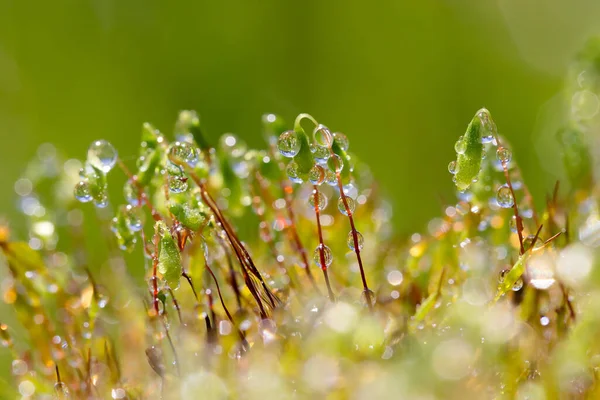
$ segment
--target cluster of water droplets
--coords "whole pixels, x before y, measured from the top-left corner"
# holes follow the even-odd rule
[[[116,164],[118,157],[118,153],[111,143],[105,140],[97,140],[92,143],[88,149],[87,155],[87,159],[79,174],[80,180],[75,186],[74,191],[74,195],[76,199],[83,203],[92,202],[99,208],[105,208],[108,204],[108,190],[106,180],[106,174],[111,171]]]

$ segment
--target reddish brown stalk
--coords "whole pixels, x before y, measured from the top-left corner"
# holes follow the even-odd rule
[[[179,322],[183,325],[185,326],[185,323],[184,325],[183,321],[179,304],[171,288],[169,286],[168,290],[170,294],[175,308],[178,315]]]
[[[318,230],[319,246],[319,255],[321,268],[323,272],[326,283],[327,288],[330,301],[335,302],[335,296],[332,290],[329,279],[328,274],[328,268],[326,264],[325,257],[325,247],[322,233],[322,229],[320,221],[320,213],[319,194],[318,185],[313,185],[314,206],[317,225]]]
[[[209,208],[223,229],[243,269],[248,268],[252,273],[261,283],[271,306],[274,307],[280,302],[271,292],[266,285],[260,273],[256,268],[250,256],[245,248],[234,233],[231,227],[208,192],[205,185],[193,171],[190,171],[190,175],[195,183],[200,189],[200,193],[203,201]],[[267,318],[268,316],[261,300],[261,297],[254,286],[248,286],[258,305],[261,312],[261,317]],[[248,280],[245,281],[248,285]]]
[[[513,207],[514,213],[519,241],[520,251],[520,255],[523,255],[525,252],[523,236],[523,223],[522,219],[519,214],[516,196],[513,188],[508,169],[508,163],[501,162],[506,182],[511,194],[513,201]],[[499,138],[497,134],[495,134],[495,138],[497,145],[497,151],[503,148],[500,142]],[[535,214],[535,211],[532,207],[532,210]]]
[[[340,195],[350,224],[353,238],[354,249],[359,267],[366,301],[369,308],[371,311],[373,308],[371,292],[368,286],[360,252],[358,236],[358,231],[356,230],[352,212],[348,204],[347,197],[343,189],[343,185],[340,173],[336,171],[336,178]],[[336,169],[337,171],[337,164]]]
[[[159,312],[158,285],[157,270],[159,261],[158,256],[159,237],[158,232],[156,232],[153,239],[154,249],[154,253],[152,259],[153,259],[152,282],[153,288],[152,297],[154,310],[157,317],[160,313]]]
[[[241,294],[238,285],[236,275],[231,258],[231,256],[223,240],[219,235],[215,235],[216,239],[219,243],[223,250],[225,254],[229,272],[229,276],[230,284],[234,292],[238,309],[238,310],[242,310],[241,298]]]
[[[238,330],[238,334],[242,342],[245,342],[245,336],[242,331],[238,329],[236,324],[224,301],[220,287],[217,279],[215,275],[210,267],[207,259],[205,255],[204,256],[205,266],[212,278],[214,282],[217,289],[219,299],[222,306],[226,314],[228,319],[232,325]],[[216,326],[216,320],[214,319],[212,320],[215,321]]]

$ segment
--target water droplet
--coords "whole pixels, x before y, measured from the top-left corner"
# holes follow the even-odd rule
[[[330,248],[328,246],[320,244],[315,250],[313,254],[313,259],[317,266],[323,268],[327,268],[332,264],[333,260],[333,255]],[[324,265],[322,265],[321,258],[321,249],[323,249],[323,257]]]
[[[69,394],[68,386],[63,382],[58,382],[54,385],[54,389],[57,394],[58,394],[58,398],[61,398],[65,396],[68,396]]]
[[[494,140],[494,139],[493,135],[483,135],[481,139],[481,143],[484,144],[492,143]]]
[[[279,137],[277,146],[280,153],[285,157],[291,158],[296,156],[300,150],[301,146],[301,143],[295,131],[291,130],[282,133]]]
[[[85,203],[91,201],[92,199],[89,182],[86,180],[85,180],[78,182],[75,186],[74,191],[74,195],[77,200],[83,203]]]
[[[168,180],[168,182],[169,190],[174,193],[181,193],[187,190],[188,189],[188,185],[187,178],[180,176],[173,175],[169,175]]]
[[[512,216],[510,219],[509,223],[509,227],[512,233],[517,233],[517,221],[515,216]]]
[[[356,207],[356,203],[354,199],[350,197],[346,196],[346,203],[350,212],[354,213]],[[342,198],[341,196],[338,200],[338,209],[342,214],[347,216],[348,214]]]
[[[464,154],[464,153],[466,150],[466,143],[463,139],[463,137],[460,137],[455,144],[455,147],[454,147],[457,154]]]
[[[198,155],[193,145],[187,142],[174,142],[169,146],[168,154],[169,160],[173,163],[177,165],[186,164],[190,166],[190,167],[194,167],[198,161]]]
[[[332,171],[328,169],[327,171],[326,169],[326,181],[328,185],[336,187],[338,184],[337,178],[336,174]]]
[[[126,205],[123,210],[125,219],[130,230],[136,232],[142,230],[142,224],[143,214],[140,208],[130,205]]]
[[[354,251],[356,250],[354,236],[352,231],[348,233],[347,240],[347,244],[350,249]],[[359,251],[363,249],[364,243],[364,238],[362,234],[360,232],[356,231],[356,241],[358,245],[358,249]]]
[[[505,184],[500,187],[497,191],[496,198],[497,201],[499,206],[503,208],[509,208],[513,206],[514,202],[510,188]]]
[[[313,209],[316,209],[316,200],[318,200],[318,206],[319,210],[323,210],[327,207],[328,201],[327,197],[321,192],[319,191],[317,195],[317,199],[315,199],[315,193],[314,189],[308,200],[308,201],[310,205]]]
[[[88,149],[87,160],[91,165],[106,173],[110,171],[116,165],[118,154],[112,144],[105,140],[99,140],[92,143]]]
[[[333,137],[330,131],[325,125],[319,124],[313,131],[313,135],[314,139],[318,145],[323,147],[330,148],[333,142]]]
[[[550,319],[546,316],[542,316],[540,319],[540,323],[542,326],[546,326],[550,323]]]
[[[299,169],[298,164],[294,161],[290,161],[287,166],[286,169],[286,173],[291,182],[297,183],[301,184],[303,180],[299,175]]]
[[[136,184],[133,179],[129,179],[124,185],[123,190],[124,197],[128,204],[132,205],[132,206],[136,207],[140,205],[141,192]]]
[[[346,135],[342,133],[337,132],[333,134],[334,141],[343,151],[347,151],[349,147],[349,141]]]
[[[329,159],[327,163],[328,166],[330,170],[334,172],[339,173],[341,172],[344,166],[343,160],[342,159],[339,155],[335,154],[333,154]]]
[[[533,244],[535,239],[535,235],[528,235],[523,241],[523,246],[525,250],[526,250],[530,249]]]
[[[322,166],[318,165],[314,165],[309,172],[309,181],[314,185],[320,185],[325,179],[325,170]]]
[[[454,175],[458,172],[457,169],[457,162],[455,161],[451,161],[448,165],[448,170],[450,173],[450,174]]]
[[[371,290],[367,289],[362,292],[361,296],[361,300],[362,304],[366,306],[370,303],[373,307],[376,303],[376,297],[375,293]]]
[[[521,278],[519,278],[514,284],[512,288],[512,290],[516,292],[517,291],[521,290],[524,284],[523,279]]]
[[[108,205],[108,197],[105,191],[98,194],[98,195],[94,200],[94,205],[98,208],[106,208]]]
[[[508,164],[511,160],[512,158],[512,154],[510,150],[504,147],[499,147],[496,152],[497,159],[504,165]]]
[[[322,164],[326,163],[330,155],[329,149],[325,147],[319,146],[311,143],[310,147],[311,151],[316,162]]]

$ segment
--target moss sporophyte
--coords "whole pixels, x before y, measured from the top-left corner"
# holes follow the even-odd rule
[[[64,160],[52,145],[43,145],[15,187],[28,230],[27,242],[13,241],[6,223],[0,230],[0,246],[3,256],[2,299],[12,310],[0,322],[0,341],[12,358],[10,383],[0,382],[0,398],[224,399],[229,398],[532,398],[597,398],[600,345],[596,339],[600,331],[600,274],[596,265],[600,236],[599,190],[593,140],[599,128],[600,46],[593,40],[574,62],[565,86],[570,116],[555,137],[561,142],[565,178],[550,189],[546,201],[534,201],[510,147],[487,109],[478,110],[455,145],[456,158],[449,165],[459,199],[428,223],[426,231],[404,239],[390,229],[391,209],[365,164],[350,152],[351,139],[303,113],[290,125],[272,113],[262,116],[264,150],[249,149],[241,137],[226,133],[215,144],[207,140],[195,111],[181,111],[169,136],[146,122],[136,157],[120,156],[112,143],[100,139],[91,143],[84,160]],[[96,237],[88,235],[90,227],[101,228]],[[120,172],[124,187],[114,190]]]

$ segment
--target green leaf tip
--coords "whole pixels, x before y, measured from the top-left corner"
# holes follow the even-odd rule
[[[454,181],[458,190],[463,191],[469,188],[480,172],[482,162],[483,152],[482,136],[492,130],[491,124],[486,121],[492,121],[488,110],[484,108],[479,110],[469,124],[465,133],[456,143],[455,148],[457,155],[455,177]]]
[[[182,264],[181,255],[176,242],[169,231],[165,223],[161,221],[157,221],[155,228],[157,233],[160,237],[160,247],[158,259],[158,270],[163,276],[169,286],[174,289],[178,287],[181,274],[182,274]]]

